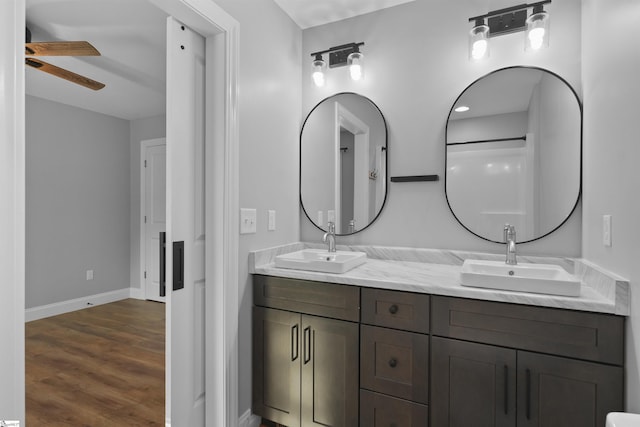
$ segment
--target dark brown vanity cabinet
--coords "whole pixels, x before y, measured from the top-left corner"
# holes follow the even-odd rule
[[[605,314],[342,285],[256,275],[254,281],[253,413],[287,426],[480,427],[529,427],[604,426],[607,412],[623,411],[624,317]]]
[[[359,353],[359,288],[354,287],[254,275],[254,300],[256,304],[253,314],[253,413],[289,427],[311,426],[358,427],[359,389],[358,373]]]
[[[617,316],[444,297],[433,297],[432,316],[432,333],[431,350],[431,425],[444,426],[599,426],[604,425],[607,412],[623,410],[623,318]]]
[[[429,295],[393,291],[362,288],[362,311],[360,345],[360,379],[361,395],[360,408],[361,426],[426,427],[428,422],[429,378],[429,325],[430,299]]]

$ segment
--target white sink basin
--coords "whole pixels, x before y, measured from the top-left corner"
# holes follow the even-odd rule
[[[520,263],[516,265],[508,265],[504,262],[500,261],[465,260],[461,272],[461,285],[476,287],[557,295],[568,296],[580,296],[580,281],[574,276],[565,271],[562,267],[556,265],[542,264]]]
[[[332,253],[324,249],[305,249],[299,251],[276,256],[275,261],[276,267],[311,271],[334,273],[344,273],[366,262],[366,252],[337,251]]]

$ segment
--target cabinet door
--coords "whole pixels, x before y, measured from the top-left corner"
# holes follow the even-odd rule
[[[457,427],[516,426],[516,351],[504,348],[443,338],[432,337],[431,390],[431,425]]]
[[[300,361],[301,357],[300,348],[300,314],[279,310],[254,307],[253,316],[253,412],[268,419],[290,427],[300,426]]]
[[[302,368],[302,411],[301,424],[303,426],[358,427],[359,359],[359,329],[357,323],[336,320],[306,315],[302,315],[302,344],[301,348]]]
[[[360,427],[367,427],[378,426],[383,427],[428,427],[428,407],[421,404],[365,390],[361,390],[360,395]]]
[[[597,427],[605,425],[606,414],[611,411],[623,411],[623,368],[564,358],[519,351],[518,356],[518,426],[562,427],[571,426],[589,426]]]

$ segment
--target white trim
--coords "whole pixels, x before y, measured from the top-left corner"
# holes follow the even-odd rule
[[[25,292],[25,114],[24,76],[25,0],[0,1],[0,205],[0,270],[2,274],[2,292],[0,296],[0,311],[2,318],[0,325],[0,377],[2,381],[0,388],[0,418],[18,420],[23,426],[25,418],[24,322]]]
[[[240,416],[238,423],[238,427],[259,427],[261,422],[261,418],[258,416],[252,414],[250,409],[248,409],[245,413]]]
[[[45,305],[31,308],[25,310],[25,322],[28,322],[79,310],[126,299],[131,296],[130,288],[124,288],[122,289],[93,295],[55,303]]]
[[[129,288],[129,298],[131,298],[141,300],[146,300],[145,295],[143,290],[139,288],[136,288],[133,287]]]
[[[207,85],[206,108],[213,113],[207,120],[207,134],[213,137],[214,145],[206,150],[207,189],[205,202],[207,234],[218,238],[206,238],[207,263],[206,267],[206,324],[211,326],[206,333],[206,425],[236,427],[238,422],[238,342],[239,287],[238,258],[239,234],[239,126],[238,115],[239,23],[211,0],[149,0],[154,4],[175,18],[207,38],[207,72],[212,74],[212,85]],[[211,55],[220,60],[210,62]]]
[[[166,146],[166,137],[144,140],[140,141],[140,211],[139,221],[140,233],[140,252],[139,275],[139,282],[142,295],[141,299],[143,299],[146,294],[146,280],[144,275],[146,267],[146,225],[145,221],[146,211],[146,169],[145,165],[146,157],[146,150],[150,147],[162,145],[162,146]]]

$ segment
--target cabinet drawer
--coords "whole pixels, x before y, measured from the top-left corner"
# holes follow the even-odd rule
[[[301,313],[359,322],[359,312],[360,288],[353,286],[332,284],[326,283],[268,276],[253,275],[254,303],[259,306],[282,309]]]
[[[429,381],[428,372],[429,337],[425,335],[365,325],[361,325],[360,358],[360,380],[361,388],[379,392],[425,404],[428,404],[428,385]]]
[[[442,336],[497,345],[619,365],[623,364],[624,318],[619,316],[513,304],[434,296],[432,308],[432,334]]]
[[[377,426],[414,427],[428,427],[428,406],[372,392],[365,390],[360,390],[360,426],[365,427]]]
[[[362,288],[362,323],[423,333],[429,333],[429,311],[430,299],[429,295],[367,288]]]

